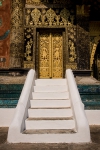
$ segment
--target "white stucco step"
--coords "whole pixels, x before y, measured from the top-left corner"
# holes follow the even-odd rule
[[[48,86],[34,86],[34,92],[63,92],[68,91],[68,89],[67,85],[62,85],[54,86],[56,85],[52,85]]]
[[[40,120],[36,121],[32,120],[25,120],[26,126],[26,130],[30,129],[34,129],[32,130],[37,129],[75,129],[75,124],[74,120],[52,120],[54,121],[50,120]]]
[[[40,92],[32,92],[32,98],[35,99],[59,99],[57,100],[62,99],[69,99],[69,93],[67,92],[60,92],[62,93],[58,92],[60,93],[56,92],[57,93],[51,92],[46,92],[40,93],[42,92],[38,93]]]
[[[71,109],[28,109],[28,116],[29,118],[33,118],[37,117],[35,118],[47,117],[45,118],[50,117],[51,118],[52,117],[56,118],[57,117],[63,117],[61,118],[66,117],[72,117],[73,116],[72,111]]]
[[[71,107],[70,100],[30,100],[31,109],[32,108],[66,108],[67,106],[67,108]]]
[[[52,85],[66,85],[67,84],[67,80],[65,79],[38,79],[36,80],[35,81],[35,85],[38,86],[39,84],[39,86]]]

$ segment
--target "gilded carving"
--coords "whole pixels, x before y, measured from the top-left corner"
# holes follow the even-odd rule
[[[75,46],[76,46],[75,42],[76,38],[75,36],[76,31],[72,30],[72,28],[69,29],[71,29],[70,36],[69,40],[70,39],[72,43],[69,48],[68,51],[69,52],[67,56],[66,53],[66,52],[63,53],[63,42],[62,34],[57,34],[58,37],[54,37],[53,34],[53,32],[51,35],[47,35],[50,33],[41,33],[41,30],[39,29],[38,28],[45,27],[52,27],[63,26],[67,28],[67,26],[73,27],[74,21],[75,21],[75,17],[68,9],[64,8],[65,9],[59,8],[54,8],[40,7],[40,9],[38,5],[35,9],[35,6],[33,7],[29,7],[32,5],[25,5],[27,6],[25,9],[25,28],[34,28],[34,30],[37,26],[37,31],[38,32],[37,37],[37,43],[36,47],[38,50],[38,52],[36,52],[36,55],[39,55],[39,65],[37,59],[36,62],[37,68],[39,67],[39,70],[37,69],[37,72],[39,72],[39,77],[42,78],[59,78],[63,77],[63,66],[64,68],[65,71],[66,65],[66,57],[68,57],[68,59],[67,59],[71,64],[75,70],[76,67],[77,69],[76,60],[76,51]],[[33,63],[32,61],[34,58],[32,55],[34,51],[33,49],[33,45],[31,45],[29,40],[27,39],[32,37],[31,36],[26,34],[26,30],[25,32],[25,37],[26,40],[24,50],[25,48],[24,55],[24,67],[27,68],[34,64]],[[34,4],[32,3],[36,4],[36,3],[40,1],[34,1],[28,2],[28,0],[27,0],[27,4]],[[64,60],[65,65],[64,67],[63,65],[63,56],[65,53]],[[57,1],[53,1],[53,3],[60,3],[60,1],[56,0]],[[66,51],[67,47],[64,47],[64,52],[65,50]],[[65,35],[65,39],[67,39],[67,38]],[[42,0],[41,3],[43,2]],[[35,44],[34,47],[35,49]],[[40,33],[40,37],[39,35]],[[38,40],[39,38],[39,42]],[[52,48],[52,52],[51,50]],[[50,66],[51,64],[51,68]]]
[[[12,6],[11,21],[11,36],[10,40],[11,38],[10,55],[10,67],[13,68],[19,67],[18,68],[22,67],[23,63],[23,53],[24,49],[23,51],[24,45],[24,37],[23,22],[23,4],[22,0],[12,0]]]
[[[50,8],[46,13],[47,20],[50,26],[53,25],[54,19],[56,15],[56,14],[54,10]]]
[[[94,61],[94,57],[97,45],[97,44],[94,43],[92,48],[90,61],[90,69],[92,69],[93,61]]]
[[[49,49],[50,45],[50,43],[49,34],[40,34],[40,40],[39,45],[40,43],[39,56],[39,77],[42,78],[49,78],[51,76],[49,68],[50,56],[51,56],[50,53]]]
[[[53,56],[52,61],[52,77],[55,78],[59,78],[63,77],[63,39],[61,34],[53,34],[52,37],[52,45],[53,53],[52,51],[53,55],[52,58]]]
[[[69,27],[71,24],[75,24],[74,23],[75,18],[73,14],[72,16],[69,11],[70,10],[68,10],[65,8],[61,10],[58,9],[54,10],[50,8],[51,9],[44,9],[46,8],[40,9],[34,8],[36,9],[26,9],[25,14],[25,20],[26,26],[42,26],[40,25],[52,26],[59,25],[64,26],[68,25]]]
[[[77,60],[76,46],[76,26],[72,25],[74,26],[68,26],[68,60],[67,69],[68,67],[73,69],[74,70],[78,69],[77,68],[76,60],[77,62],[76,58]]]
[[[34,25],[38,25],[40,16],[41,16],[41,12],[36,8],[33,10],[32,10],[31,14],[32,20],[34,24]]]
[[[71,62],[75,62],[76,58],[76,53],[74,44],[70,39],[68,43],[69,48],[70,52],[69,50],[69,61]]]
[[[46,10],[44,9],[42,9],[42,13],[41,17],[42,25],[44,25],[48,24],[46,20]]]
[[[44,33],[40,34],[40,43],[38,44],[40,44],[39,48],[40,46],[39,53],[39,77],[42,78],[62,78],[63,76],[63,53],[62,49],[63,45],[62,36],[61,34],[56,34],[46,33],[42,34]]]
[[[33,69],[34,64],[33,66],[33,29],[31,28],[25,28],[24,33],[24,40],[25,38],[24,47],[24,68],[32,68],[30,67],[31,65]]]
[[[26,47],[26,51],[25,56],[27,61],[31,61],[32,57],[31,55],[30,57],[31,51],[31,45],[29,41],[28,40]]]
[[[75,63],[69,63],[66,65],[66,69],[78,70],[77,69],[77,64]]]
[[[33,65],[32,61],[24,61],[24,68],[34,68],[34,63]]]
[[[28,10],[27,8],[25,17],[26,21],[26,25],[29,25],[31,16],[30,15],[31,10],[29,8]]]
[[[40,0],[26,0],[26,3],[29,4],[40,3],[42,1]]]

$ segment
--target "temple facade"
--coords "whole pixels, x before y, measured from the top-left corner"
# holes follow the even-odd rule
[[[74,0],[23,0],[0,0],[0,70],[19,69],[25,69],[29,70],[31,68],[35,69],[38,78],[63,78],[65,75],[65,69],[71,68],[75,72],[82,72],[90,71],[92,75],[98,79],[100,79],[100,47],[99,41],[100,39],[100,21],[96,14],[97,14],[95,7],[95,3],[91,1],[87,1],[83,0],[75,2]],[[96,8],[100,6],[97,0],[96,3]],[[100,13],[99,10],[98,8],[98,13]]]

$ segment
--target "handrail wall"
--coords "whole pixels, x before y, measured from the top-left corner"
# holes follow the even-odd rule
[[[32,97],[33,86],[35,85],[35,71],[32,69],[28,72],[27,77],[25,83],[20,96],[19,101],[17,105],[14,117],[12,122],[9,128],[8,135],[9,138],[11,134],[15,132],[17,134],[22,133],[25,128],[25,120],[28,116],[28,109],[30,105],[30,101],[29,101]]]
[[[66,72],[66,76],[69,90],[69,94],[71,102],[71,103],[73,110],[74,115],[76,124],[76,130],[81,136],[82,138],[82,136],[88,139],[87,141],[91,141],[90,138],[90,133],[89,124],[84,110],[84,106],[81,100],[80,96],[75,80],[74,76],[71,69],[67,69]]]

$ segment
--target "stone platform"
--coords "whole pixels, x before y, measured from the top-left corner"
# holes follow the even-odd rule
[[[26,75],[20,76],[16,76],[12,75],[14,76],[0,76],[0,84],[24,84],[26,77]],[[75,77],[76,81],[77,84],[86,85],[100,85],[100,81],[97,80],[91,76],[84,77],[82,76],[77,76]]]
[[[25,75],[21,76],[0,76],[0,84],[24,84],[26,77]]]
[[[76,82],[79,86],[79,84],[84,85],[100,85],[100,81],[97,80],[91,76],[84,77],[80,76],[76,76],[75,80],[76,78]]]

